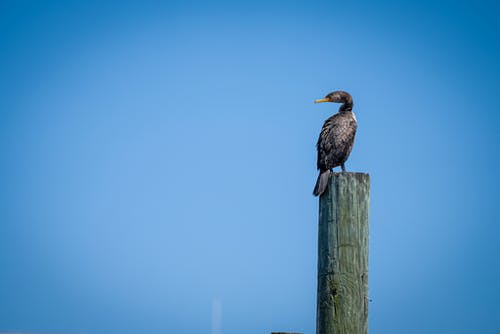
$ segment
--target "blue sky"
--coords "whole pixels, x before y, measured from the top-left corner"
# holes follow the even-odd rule
[[[1,277],[0,330],[69,333],[210,333],[220,325],[221,333],[268,333],[272,331],[315,332],[317,225],[317,199],[311,195],[316,177],[314,146],[323,121],[339,107],[330,104],[314,105],[311,101],[339,88],[352,93],[359,125],[355,146],[346,169],[371,174],[370,265],[370,333],[500,333],[500,282],[498,192],[500,171],[498,93],[500,86],[499,5],[494,1],[349,2],[152,2],[1,1],[0,10],[0,254]]]

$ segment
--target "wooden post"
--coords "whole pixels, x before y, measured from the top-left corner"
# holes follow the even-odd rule
[[[328,188],[320,198],[319,207],[318,268],[317,311],[316,334],[368,334],[368,274],[369,190],[370,182],[368,174],[360,173],[331,173]]]

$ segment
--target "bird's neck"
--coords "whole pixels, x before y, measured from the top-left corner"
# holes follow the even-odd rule
[[[351,101],[347,101],[340,106],[339,111],[340,112],[348,112],[352,111],[353,106],[353,102]]]

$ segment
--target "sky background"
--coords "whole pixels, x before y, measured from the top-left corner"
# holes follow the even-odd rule
[[[369,305],[369,333],[500,333],[500,215],[499,211],[500,123],[498,100],[500,89],[500,5],[495,1],[413,1],[408,3],[327,1],[166,2],[142,1],[0,1],[0,8],[0,329],[42,333],[175,333],[248,334],[281,331],[315,333],[317,249],[317,199],[311,195],[317,177],[315,144],[323,121],[339,108],[332,104],[313,105],[312,101],[340,88],[352,94],[359,126],[355,145],[346,169],[371,174]]]

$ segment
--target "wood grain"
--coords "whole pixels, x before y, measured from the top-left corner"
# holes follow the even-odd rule
[[[317,327],[316,334],[368,334],[368,249],[369,227],[369,197],[370,179],[368,174],[360,173],[347,173],[331,173],[327,191],[320,197],[319,210],[318,251]]]

